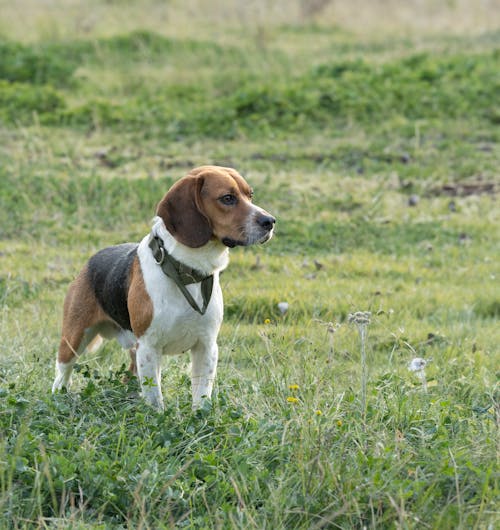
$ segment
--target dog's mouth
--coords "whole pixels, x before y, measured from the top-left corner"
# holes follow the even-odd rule
[[[270,240],[273,236],[273,230],[271,230],[265,234],[264,235],[263,237],[256,241],[256,243],[261,244],[263,244]]]
[[[270,240],[274,234],[272,229],[261,236],[256,238],[251,237],[244,240],[237,240],[229,237],[225,237],[221,240],[224,245],[230,248],[233,248],[237,246],[249,246],[255,244],[263,244]]]

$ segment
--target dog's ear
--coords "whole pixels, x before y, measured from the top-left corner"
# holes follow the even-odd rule
[[[208,220],[199,208],[200,202],[199,198],[203,182],[203,177],[195,175],[188,175],[174,184],[160,202],[157,208],[157,215],[162,218],[168,231],[181,243],[192,248],[197,248],[202,246],[208,242],[212,236],[212,229]]]

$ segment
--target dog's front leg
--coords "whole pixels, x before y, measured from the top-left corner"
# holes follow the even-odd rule
[[[139,341],[136,353],[136,362],[137,372],[141,386],[142,394],[147,403],[159,410],[164,410],[164,405],[161,390],[161,372],[160,355],[155,348],[152,347],[146,342]]]
[[[212,389],[216,374],[218,355],[218,345],[215,343],[208,345],[198,343],[191,351],[192,371],[191,377],[192,389],[193,409],[199,409],[204,398],[211,399]]]

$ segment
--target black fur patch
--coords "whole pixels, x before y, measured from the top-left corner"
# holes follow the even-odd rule
[[[98,302],[107,314],[123,329],[131,330],[130,318],[127,305],[130,271],[137,252],[138,244],[127,243],[106,248],[91,257],[88,263],[88,274]]]

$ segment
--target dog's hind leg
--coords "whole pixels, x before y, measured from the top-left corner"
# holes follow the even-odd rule
[[[83,354],[88,345],[93,341],[99,331],[99,324],[108,318],[100,307],[90,286],[87,276],[87,271],[85,267],[80,274],[70,286],[64,304],[62,335],[56,361],[56,373],[52,388],[52,392],[68,386],[74,365],[79,356]]]
[[[88,345],[93,341],[98,332],[93,328],[88,328],[81,333],[80,330],[76,333],[70,336],[63,334],[59,348],[56,363],[56,373],[52,389],[52,393],[64,387],[68,387],[70,383],[71,375],[74,365],[80,355],[84,353]]]

